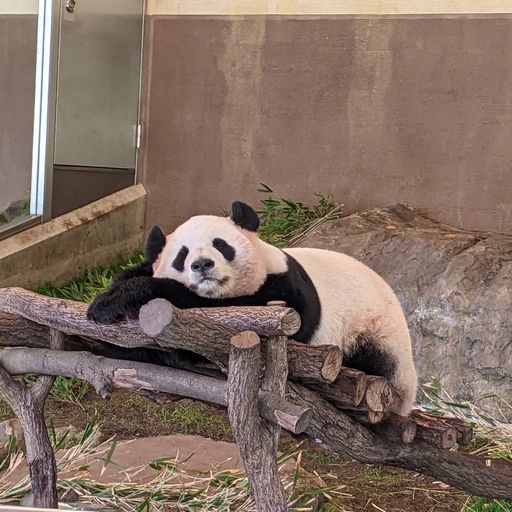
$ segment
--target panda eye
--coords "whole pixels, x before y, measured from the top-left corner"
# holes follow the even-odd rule
[[[182,246],[177,255],[172,263],[172,267],[178,271],[183,273],[185,260],[189,252],[189,250],[186,246]]]
[[[224,240],[219,238],[215,238],[212,243],[214,248],[218,250],[224,257],[228,261],[233,261],[236,253],[235,249]]]

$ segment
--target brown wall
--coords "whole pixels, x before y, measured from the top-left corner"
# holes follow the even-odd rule
[[[33,127],[35,77],[37,31],[37,15],[0,15],[0,213],[13,201],[23,199],[30,187],[31,173]]]
[[[143,149],[140,162],[140,178],[149,192],[148,226],[158,223],[168,230],[182,219],[199,212],[218,212],[236,198],[256,201],[258,184],[264,182],[283,196],[310,201],[314,192],[332,193],[351,210],[402,202],[425,210],[433,218],[471,229],[512,232],[512,17],[504,15],[475,16],[369,17],[365,19],[345,16],[293,17],[148,16]]]

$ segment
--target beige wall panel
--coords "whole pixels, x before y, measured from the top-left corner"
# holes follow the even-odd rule
[[[155,14],[357,14],[416,14],[475,13],[512,13],[512,3],[508,0],[265,0],[148,0],[148,14]]]
[[[340,16],[316,19],[256,16],[244,18],[186,17],[150,17],[151,51],[146,79],[145,138],[141,177],[149,192],[148,225],[159,223],[167,230],[184,218],[200,212],[218,213],[234,199],[256,201],[258,184],[264,182],[286,197],[310,201],[313,193],[332,193],[351,210],[402,202],[424,209],[431,217],[466,228],[510,232],[512,224],[512,51],[512,17],[444,19],[439,17],[354,19]]]
[[[38,12],[39,3],[38,0],[0,0],[0,15],[7,14],[37,14]]]

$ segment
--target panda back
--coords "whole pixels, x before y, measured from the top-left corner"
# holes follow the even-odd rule
[[[291,248],[284,251],[298,262],[309,276],[316,289],[320,301],[321,315],[319,326],[310,343],[315,344],[339,343],[343,339],[342,351],[347,352],[351,344],[360,333],[367,332],[388,334],[390,330],[408,331],[404,316],[398,300],[389,285],[375,272],[359,261],[345,254],[333,251],[310,248]]]

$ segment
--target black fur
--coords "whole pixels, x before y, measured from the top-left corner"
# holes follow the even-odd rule
[[[97,342],[102,345],[98,352],[100,355],[111,358],[131,361],[135,361],[166,366],[171,366],[186,369],[195,369],[200,368],[204,370],[216,368],[211,364],[205,358],[193,352],[180,349],[172,349],[162,350],[145,347],[135,347],[129,348],[105,342]]]
[[[224,240],[219,238],[215,238],[212,243],[214,248],[218,250],[224,257],[228,261],[233,261],[235,257],[236,253],[235,248],[230,245]]]
[[[298,262],[288,255],[288,272],[268,275],[266,281],[254,295],[224,299],[212,299],[199,296],[177,281],[166,278],[155,278],[148,274],[148,262],[144,262],[140,265],[131,269],[128,279],[123,272],[116,280],[109,291],[97,297],[88,309],[87,318],[100,323],[110,323],[122,321],[128,318],[137,319],[140,307],[155,298],[165,298],[178,308],[237,306],[263,305],[272,300],[283,300],[298,312],[301,318],[301,327],[293,339],[305,343],[310,341],[319,324],[321,311],[318,294],[310,278]]]
[[[343,366],[360,370],[370,375],[382,376],[390,379],[396,373],[397,362],[390,353],[380,349],[378,341],[371,333],[366,332],[360,334],[356,340],[353,350],[343,358]]]
[[[172,263],[172,267],[176,269],[177,271],[182,272],[184,271],[184,265],[187,255],[188,257],[189,250],[186,246],[182,246]]]
[[[232,202],[232,213],[231,217],[234,223],[246,230],[256,232],[258,229],[260,224],[260,220],[257,214],[254,209],[245,203],[238,201]]]
[[[158,226],[154,226],[151,230],[149,234],[146,242],[145,251],[145,260],[154,263],[158,257],[166,243],[166,238],[163,232]]]

